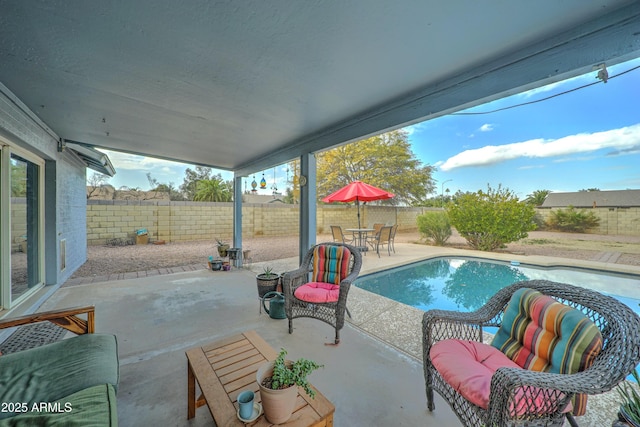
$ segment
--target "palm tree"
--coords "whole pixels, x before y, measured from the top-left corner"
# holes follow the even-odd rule
[[[197,182],[196,191],[194,197],[194,201],[223,202],[229,202],[233,200],[233,188],[231,183],[227,181],[224,181],[220,175],[217,175],[208,180],[201,180]]]
[[[549,190],[536,190],[531,193],[532,194],[527,195],[525,202],[529,203],[535,206],[541,206],[550,192]]]

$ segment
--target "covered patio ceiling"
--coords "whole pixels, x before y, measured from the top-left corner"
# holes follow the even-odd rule
[[[592,70],[599,63],[611,65],[640,55],[640,1],[629,0],[453,1],[409,0],[401,2],[320,0],[292,1],[210,1],[140,0],[132,1],[0,0],[0,81],[63,139],[109,149],[216,167],[245,175],[298,156],[447,113]]]

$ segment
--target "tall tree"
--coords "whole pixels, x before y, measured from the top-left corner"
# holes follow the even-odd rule
[[[434,182],[432,178],[433,166],[425,165],[412,153],[408,138],[408,132],[401,130],[396,130],[333,149],[319,154],[317,160],[317,192],[319,199],[335,191],[353,181],[359,180],[394,193],[396,197],[387,201],[391,203],[405,203],[411,205],[424,203],[427,195],[434,190]]]
[[[196,191],[193,200],[196,201],[221,202],[229,202],[233,200],[233,185],[231,181],[224,181],[221,175],[219,174],[207,180],[202,180],[198,181]]]
[[[198,181],[205,180],[210,180],[212,177],[212,172],[211,168],[207,167],[200,166],[196,166],[194,171],[189,168],[185,169],[185,175],[183,183],[180,187],[180,189],[184,195],[188,200],[193,200],[197,190]]]
[[[170,201],[183,201],[186,199],[181,192],[175,186],[173,182],[167,184],[161,183],[148,172],[146,175],[148,180],[151,192],[161,192],[168,193]]]
[[[89,199],[99,197],[101,188],[107,184],[108,178],[107,176],[101,173],[94,172],[87,180],[87,191],[86,198]]]

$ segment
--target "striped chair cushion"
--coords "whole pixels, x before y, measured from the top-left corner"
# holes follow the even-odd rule
[[[349,275],[351,253],[345,246],[319,245],[314,249],[313,260],[313,270],[311,282],[319,282],[330,283],[335,285],[339,285],[343,279]]]
[[[523,288],[514,293],[505,311],[502,323],[491,344],[523,368],[532,370],[564,374],[576,373],[589,367],[602,348],[603,341],[599,329],[581,312],[535,290]],[[586,410],[586,395],[576,395],[573,404],[575,415],[583,415]]]

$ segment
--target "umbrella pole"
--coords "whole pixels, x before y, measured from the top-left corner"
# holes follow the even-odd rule
[[[359,229],[363,227],[361,227],[360,216],[360,207],[359,200],[356,196],[357,211],[358,223],[358,227]]]

